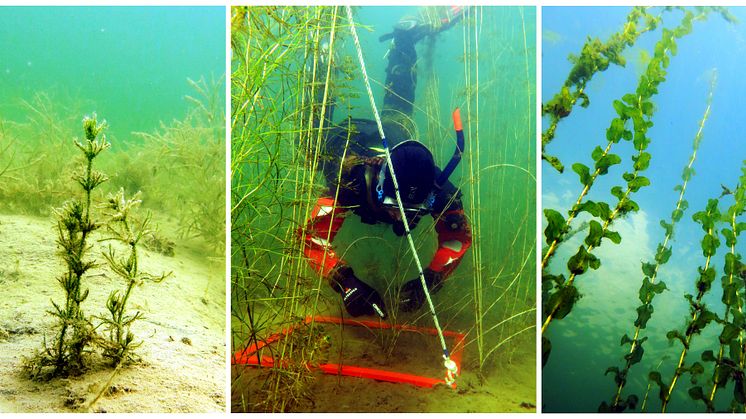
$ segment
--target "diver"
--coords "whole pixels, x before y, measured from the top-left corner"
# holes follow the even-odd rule
[[[434,35],[451,27],[462,18],[464,10],[460,7],[448,7],[437,23],[424,23],[416,18],[405,17],[396,24],[392,33],[379,37],[380,42],[394,38],[388,56],[385,85],[386,89],[381,119],[390,148],[390,155],[410,229],[414,229],[421,217],[429,213],[434,218],[438,241],[438,247],[431,261],[423,272],[430,294],[440,290],[445,280],[454,270],[471,244],[471,231],[460,199],[461,193],[447,178],[454,169],[463,148],[463,133],[460,138],[460,146],[445,171],[438,168],[429,149],[411,136],[415,128],[412,119],[416,80],[416,43],[427,35]],[[319,198],[305,226],[300,232],[304,245],[304,253],[313,269],[320,273],[341,296],[346,310],[351,316],[376,315],[385,319],[386,311],[382,297],[375,289],[358,278],[350,266],[336,255],[331,244],[347,216],[355,213],[365,224],[390,223],[395,234],[401,236],[406,233],[395,195],[393,182],[389,174],[385,155],[379,149],[381,141],[375,120],[347,118],[343,122],[329,126],[324,139],[325,156],[320,163],[329,188],[325,196]],[[418,310],[426,300],[419,276],[403,284],[398,295],[398,306],[405,311]],[[332,98],[326,104],[325,121],[331,121],[334,105]]]

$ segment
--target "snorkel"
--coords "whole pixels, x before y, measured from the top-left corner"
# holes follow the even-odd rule
[[[455,151],[449,162],[436,180],[436,186],[441,189],[460,162],[464,147],[464,137],[460,113],[460,109],[456,108],[452,115],[456,136],[457,146]]]
[[[440,191],[460,162],[464,148],[464,137],[460,112],[460,108],[456,108],[452,114],[453,123],[456,134],[456,148],[451,158],[446,166],[435,180],[436,189]],[[385,199],[383,186],[385,180],[388,162],[384,161],[381,166],[378,178],[378,182],[375,189],[379,205],[383,205],[386,200],[390,201],[393,199]],[[435,191],[431,191],[421,206],[411,210],[428,210],[432,209],[435,199]]]

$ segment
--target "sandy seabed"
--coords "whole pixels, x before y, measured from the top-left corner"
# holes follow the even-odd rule
[[[314,372],[306,392],[287,409],[292,412],[406,412],[413,413],[424,412],[461,413],[536,412],[535,356],[532,341],[515,349],[511,356],[503,354],[499,361],[491,363],[480,378],[474,368],[474,352],[472,347],[464,348],[462,368],[455,390],[444,386],[426,388],[400,383],[379,382],[371,379],[330,375]],[[446,370],[442,366],[441,351],[436,336],[403,333],[387,357],[370,332],[361,328],[336,329],[326,325],[324,332],[329,346],[320,349],[317,361],[379,369],[434,378],[443,378]],[[266,390],[261,389],[269,376],[269,369],[235,364],[232,368],[232,412],[244,411],[248,405],[262,404],[260,399]]]
[[[42,347],[43,339],[54,339],[54,318],[46,312],[52,308],[50,300],[64,303],[64,292],[56,279],[64,270],[63,262],[56,256],[56,226],[51,218],[0,214],[0,343],[0,412],[225,412],[225,263],[223,257],[210,258],[207,251],[177,241],[173,258],[149,251],[140,251],[140,270],[155,274],[172,271],[172,276],[159,284],[147,283],[134,289],[128,305],[131,312],[141,311],[145,317],[133,323],[132,332],[144,344],[135,351],[142,360],[117,371],[103,396],[91,406],[93,400],[107,384],[114,372],[97,354],[91,355],[90,369],[80,376],[58,378],[45,382],[31,381],[21,374],[22,357],[31,355]],[[87,316],[104,315],[106,299],[111,291],[124,288],[123,281],[106,267],[101,253],[107,244],[94,240],[90,255],[103,265],[92,270],[82,283],[91,293],[81,306]],[[161,224],[160,232],[176,242],[176,233]]]

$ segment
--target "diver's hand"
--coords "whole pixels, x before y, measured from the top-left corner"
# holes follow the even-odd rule
[[[425,294],[419,277],[418,277],[407,282],[401,287],[399,297],[399,305],[400,309],[406,312],[414,311],[420,308],[426,300]],[[428,268],[423,271],[428,290],[432,294],[436,293],[442,286],[443,280],[442,274],[435,272]]]
[[[344,266],[334,271],[332,287],[342,295],[346,311],[352,316],[356,317],[364,315],[376,315],[383,319],[386,318],[386,313],[384,303],[378,292],[373,288],[356,277],[351,268]]]

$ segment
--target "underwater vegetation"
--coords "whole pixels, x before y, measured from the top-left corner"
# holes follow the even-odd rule
[[[348,316],[340,300],[321,275],[310,269],[303,253],[304,242],[299,233],[327,186],[320,170],[327,156],[322,143],[329,127],[349,116],[373,119],[343,7],[233,7],[231,17],[232,35],[231,196],[232,352],[263,343],[274,333],[316,315]],[[421,50],[412,138],[418,138],[432,150],[436,161],[444,165],[453,153],[453,131],[448,120],[453,108],[461,107],[467,146],[462,162],[450,180],[461,189],[473,237],[470,252],[433,301],[443,328],[468,332],[463,369],[474,377],[475,386],[489,388],[490,382],[509,363],[533,369],[533,333],[535,329],[534,267],[535,157],[533,108],[535,96],[532,8],[469,8],[461,24],[436,37],[427,37],[416,47]],[[320,362],[325,335],[313,321],[285,339],[267,343],[262,350],[284,365],[259,371],[234,365],[232,380],[232,411],[284,412],[308,409],[313,405],[313,387],[320,379],[304,366]],[[410,314],[397,309],[401,284],[417,274],[408,245],[383,226],[367,226],[350,216],[335,239],[336,252],[350,262],[359,276],[380,291],[388,312],[387,323],[432,327],[432,319],[425,308]],[[353,8],[374,95],[380,100],[386,87],[383,82],[387,44],[376,39],[412,8]],[[400,331],[369,330],[369,349],[383,354],[390,368],[399,368],[393,355],[402,343]],[[433,254],[435,222],[426,217],[412,234],[419,255]],[[327,114],[327,102],[334,104],[335,117],[314,125],[314,117]],[[431,7],[421,9],[425,18],[436,16]],[[448,57],[443,65],[433,51],[439,50]],[[341,356],[347,365],[356,365],[360,360]],[[472,407],[454,406],[454,411],[464,411]]]
[[[224,109],[220,93],[224,82],[224,77],[215,79],[187,80],[194,93],[186,97],[190,106],[184,119],[162,122],[159,129],[152,132],[134,132],[131,138],[117,140],[109,152],[110,158],[100,163],[102,170],[109,174],[111,180],[95,191],[97,199],[102,200],[122,187],[129,196],[141,190],[145,207],[153,211],[158,225],[168,216],[177,224],[178,237],[165,237],[157,228],[154,237],[147,239],[146,246],[168,253],[179,247],[177,241],[195,240],[206,243],[213,256],[218,257],[225,251],[225,138]],[[76,125],[77,104],[65,106],[53,95],[38,93],[21,102],[26,118],[23,122],[0,120],[0,167],[4,168],[0,184],[0,207],[3,211],[45,216],[66,197],[75,192],[73,186],[58,174],[72,170],[75,158],[74,150],[70,150],[68,138],[74,135],[72,128]]]
[[[690,149],[674,191],[677,196],[668,209],[670,216],[660,221],[662,235],[633,278],[609,278],[602,266],[619,262],[604,249],[638,239],[623,225],[637,214],[658,209],[638,204],[636,194],[645,188],[659,188],[664,176],[655,165],[678,166],[670,156],[653,152],[651,145],[666,140],[664,131],[653,128],[660,107],[666,106],[657,97],[670,94],[669,73],[678,65],[679,45],[698,35],[696,27],[707,19],[722,19],[732,26],[738,22],[730,10],[720,7],[636,7],[631,10],[622,29],[604,42],[588,37],[579,55],[569,57],[573,67],[562,88],[542,106],[544,118],[543,147],[578,147],[552,141],[577,104],[584,108],[590,107],[589,84],[593,76],[608,69],[610,64],[625,67],[622,51],[656,34],[646,65],[634,88],[610,103],[613,114],[605,129],[605,138],[590,149],[591,167],[580,161],[571,164],[578,192],[565,212],[561,208],[544,207],[544,247],[542,253],[542,363],[544,367],[544,393],[558,393],[558,368],[552,364],[557,342],[569,342],[561,333],[552,334],[560,322],[572,322],[579,305],[588,305],[597,321],[576,328],[589,335],[616,333],[616,324],[629,317],[624,313],[603,312],[602,296],[584,292],[577,279],[588,277],[639,288],[631,321],[617,341],[623,350],[596,346],[595,357],[612,360],[612,366],[597,372],[613,379],[613,392],[597,405],[600,412],[648,411],[657,393],[661,412],[669,411],[678,387],[688,384],[687,397],[705,411],[746,412],[743,340],[746,324],[743,312],[744,295],[743,264],[736,245],[746,223],[739,219],[744,213],[746,161],[741,163],[739,178],[721,178],[722,185],[707,183],[708,199],[688,196],[703,142],[709,141],[704,133],[711,111],[719,72],[709,73],[709,89]],[[677,259],[685,246],[674,247],[674,238],[692,234],[693,228],[682,232],[682,224],[699,228],[697,256]],[[677,300],[689,312],[682,325],[677,317],[670,318],[671,308],[665,305]],[[683,285],[667,266],[675,257],[678,267],[693,283]],[[563,163],[544,148],[543,157],[548,166],[562,173]],[[661,302],[661,293],[683,287],[690,289],[681,296],[665,296],[665,303]],[[659,343],[667,340],[669,347],[681,347],[670,359]],[[691,217],[693,225],[685,219],[692,200],[698,207]],[[548,406],[550,411],[572,409],[572,401],[563,406]],[[722,296],[711,296],[719,276]],[[607,193],[598,191],[598,185],[612,185]],[[664,337],[655,336],[661,327],[668,329]],[[609,174],[622,175],[620,180],[607,179]],[[679,138],[671,148],[685,147]],[[666,312],[669,318],[655,317],[656,312]],[[613,318],[614,326],[602,326]],[[583,139],[583,148],[593,142]]]
[[[53,310],[48,312],[57,319],[57,333],[50,346],[44,341],[42,350],[30,358],[24,360],[23,369],[30,378],[44,380],[59,376],[78,375],[84,372],[87,366],[86,357],[91,357],[91,346],[102,348],[103,356],[110,359],[115,367],[121,363],[135,359],[132,352],[138,345],[128,327],[142,315],[138,312],[131,316],[126,310],[126,302],[134,286],[147,279],[159,282],[168,275],[154,277],[138,270],[137,245],[145,235],[151,233],[147,229],[149,218],[138,224],[130,213],[140,202],[137,198],[126,200],[122,191],[108,199],[107,209],[111,214],[107,221],[98,220],[92,192],[109,179],[107,175],[93,168],[95,159],[111,146],[102,132],[106,126],[105,122],[99,123],[95,115],[83,119],[84,140],[74,142],[80,153],[81,167],[70,176],[82,190],[82,196],[68,200],[55,213],[57,221],[59,257],[66,264],[66,271],[57,280],[65,292],[65,306],[52,301]],[[102,322],[94,326],[94,320],[83,312],[81,306],[88,296],[89,290],[84,287],[83,278],[98,265],[90,255],[92,235],[104,225],[111,237],[105,240],[117,240],[130,248],[126,259],[119,258],[111,246],[104,256],[112,270],[127,281],[125,296],[120,296],[118,290],[111,293],[106,306],[112,318],[95,316]],[[104,330],[104,335],[98,332],[99,327]]]

